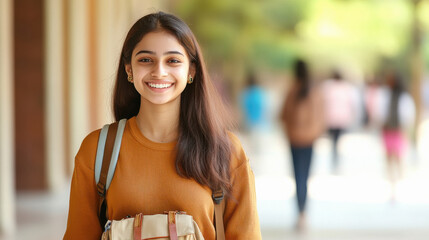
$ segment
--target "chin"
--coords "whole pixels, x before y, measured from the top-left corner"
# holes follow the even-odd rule
[[[177,98],[173,99],[163,99],[149,100],[149,102],[155,105],[161,105],[159,106],[163,105],[174,104],[176,102],[180,102],[180,98]]]

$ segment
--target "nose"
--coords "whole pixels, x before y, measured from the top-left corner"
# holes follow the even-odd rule
[[[166,70],[166,67],[161,63],[157,63],[154,67],[152,71],[151,76],[155,78],[162,78],[167,76],[168,74]]]

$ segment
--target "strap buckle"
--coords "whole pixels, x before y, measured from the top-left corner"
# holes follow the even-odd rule
[[[212,197],[213,201],[217,204],[220,204],[222,201],[224,197],[224,192],[222,190],[218,190],[214,192],[213,191]]]
[[[104,197],[106,192],[106,190],[104,184],[103,184],[99,182],[97,185],[97,192],[100,197]]]

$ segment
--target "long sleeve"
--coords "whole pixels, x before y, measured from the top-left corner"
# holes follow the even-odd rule
[[[98,141],[87,141],[88,138],[93,138],[95,134],[91,134],[84,140],[75,160],[75,165],[71,184],[69,208],[67,227],[63,240],[64,239],[96,240],[101,238],[101,229],[99,224],[97,212],[98,212],[98,204],[99,198],[96,191],[94,180],[94,172],[93,165],[95,157],[95,151],[96,147],[93,143]],[[93,156],[93,159],[88,159],[82,156]]]
[[[225,231],[225,235],[226,239],[232,239],[237,240],[244,239],[248,240],[249,239],[256,240],[261,239],[260,225],[257,210],[255,184],[254,175],[250,167],[249,162],[240,145],[239,152],[237,152],[237,158],[235,162],[239,165],[231,172],[231,178],[233,186],[231,196],[227,200],[224,217]]]

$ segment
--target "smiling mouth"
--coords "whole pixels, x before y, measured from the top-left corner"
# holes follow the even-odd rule
[[[174,84],[170,83],[166,84],[167,83],[162,84],[148,83],[147,83],[149,87],[153,88],[162,89],[171,87]]]

